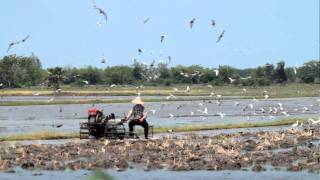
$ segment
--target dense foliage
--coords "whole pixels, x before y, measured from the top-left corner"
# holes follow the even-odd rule
[[[169,67],[168,64],[151,62],[151,64],[146,64],[136,61],[130,66],[117,66],[107,67],[103,69],[90,66],[81,68],[69,67],[55,67],[47,69],[42,68],[40,60],[34,54],[28,57],[11,55],[0,58],[0,83],[1,87],[26,87],[44,84],[57,89],[63,84],[78,86],[101,84],[109,85],[114,84],[130,84],[167,85],[183,83],[195,84],[206,83],[214,85],[219,85],[232,83],[238,85],[246,86],[261,85],[270,85],[274,83],[299,82],[300,83],[315,83],[320,84],[320,62],[315,60],[304,63],[301,67],[285,67],[285,61],[279,61],[275,67],[273,64],[267,64],[256,68],[240,69],[225,65],[217,68],[206,68],[199,65],[185,66],[180,65],[173,67]],[[217,76],[217,69],[219,73]]]

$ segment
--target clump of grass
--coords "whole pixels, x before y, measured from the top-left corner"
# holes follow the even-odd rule
[[[212,124],[206,125],[191,125],[172,127],[158,127],[154,129],[154,133],[161,133],[168,132],[168,130],[172,130],[175,132],[183,132],[198,131],[209,130],[226,129],[245,128],[264,127],[275,126],[279,126],[290,125],[297,121],[298,119],[284,119],[282,120],[267,122],[245,123],[235,124],[226,124],[216,125]],[[300,120],[302,121],[303,120],[299,119]]]
[[[92,175],[89,176],[85,179],[90,180],[113,180],[114,178],[107,173],[102,171],[103,170],[95,170]]]
[[[23,134],[9,135],[11,136],[2,137],[1,136],[0,141],[12,141],[29,140],[47,140],[62,139],[79,138],[79,134],[78,132],[66,133],[60,132],[46,131],[44,132],[38,132]]]

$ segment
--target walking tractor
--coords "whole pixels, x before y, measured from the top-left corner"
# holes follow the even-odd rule
[[[90,108],[88,111],[88,118],[86,122],[80,122],[80,139],[87,139],[91,137],[93,137],[97,139],[103,138],[110,139],[121,139],[128,138],[129,134],[126,130],[125,124],[127,121],[126,119],[122,119],[116,118],[114,112],[109,115],[105,116],[103,113],[103,111],[97,108]],[[139,137],[135,132],[133,138],[139,138]],[[153,126],[150,126],[151,130],[153,137]]]

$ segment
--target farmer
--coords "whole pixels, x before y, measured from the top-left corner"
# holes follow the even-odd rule
[[[145,138],[148,139],[148,134],[149,126],[146,120],[147,114],[148,113],[144,111],[145,109],[144,105],[143,107],[144,102],[142,101],[141,97],[136,97],[136,98],[132,100],[132,102],[134,105],[132,109],[130,110],[125,118],[126,120],[130,120],[129,125],[129,136],[133,137],[133,128],[135,125],[139,125],[143,127],[144,129]]]

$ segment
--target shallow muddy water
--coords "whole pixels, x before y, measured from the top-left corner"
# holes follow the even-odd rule
[[[305,171],[299,172],[293,172],[270,170],[262,172],[244,171],[239,170],[233,171],[228,170],[224,171],[178,171],[156,170],[149,171],[147,172],[141,169],[130,169],[122,172],[118,172],[113,170],[107,170],[103,171],[111,175],[115,179],[145,180],[157,180],[188,179],[194,180],[211,179],[218,179],[241,180],[254,179],[261,180],[259,179],[286,180],[303,180],[301,179],[316,180],[320,178],[320,174],[314,173],[309,173]],[[72,180],[85,179],[93,173],[92,171],[83,170],[73,171],[69,170],[63,171],[41,171],[41,175],[34,176],[37,171],[29,171],[18,169],[16,173],[0,173],[0,179],[7,180],[18,180],[22,178],[25,180],[50,179],[65,179]]]
[[[247,122],[262,122],[273,121],[281,118],[302,117],[316,117],[320,116],[320,102],[318,97],[312,97],[308,98],[297,98],[275,99],[261,100],[255,101],[248,99],[222,100],[220,107],[215,100],[209,101],[191,101],[161,102],[145,103],[148,113],[148,123],[157,126],[174,126],[200,124],[233,124]],[[79,122],[85,121],[87,114],[87,110],[94,105],[88,104],[74,104],[72,105],[46,105],[24,106],[0,106],[0,136],[12,134],[40,131],[74,132],[79,130]],[[123,117],[132,106],[130,103],[114,103],[110,104],[96,104],[95,106],[102,109],[105,114],[115,113],[118,116]],[[279,103],[281,103],[283,109],[276,112],[269,112],[269,108],[276,109],[280,109]],[[53,124],[62,124],[63,126],[59,128],[54,128]],[[222,118],[217,114],[224,113],[226,117]],[[207,114],[203,113],[207,107]],[[155,114],[149,110],[156,110]],[[285,111],[289,116],[285,115]],[[265,112],[260,109],[263,108]]]

